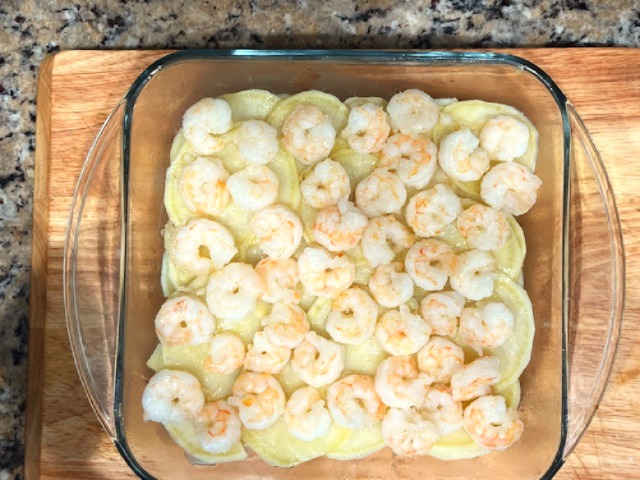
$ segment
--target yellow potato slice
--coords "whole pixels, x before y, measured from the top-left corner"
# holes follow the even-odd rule
[[[348,122],[349,108],[345,105],[335,96],[327,93],[315,90],[310,90],[293,95],[284,99],[279,102],[267,117],[267,122],[280,130],[288,117],[295,108],[300,105],[310,104],[315,106],[329,116],[338,135]]]
[[[347,460],[364,458],[373,454],[385,447],[385,444],[381,432],[381,422],[372,426],[359,429],[349,429],[349,432],[344,441],[336,445],[327,452],[327,457],[332,459],[341,460]]]
[[[347,142],[344,139],[338,138],[330,157],[335,161],[341,164],[345,169],[350,178],[352,191],[355,189],[359,182],[369,175],[375,169],[378,162],[378,156],[374,154],[361,154],[357,153],[348,146]]]
[[[370,264],[364,256],[361,245],[359,243],[357,246],[345,252],[345,253],[355,265],[355,273],[354,284],[367,285],[375,269]]]
[[[289,361],[281,371],[274,375],[280,384],[286,396],[289,397],[298,389],[307,385],[304,381],[300,379],[296,373],[294,372]]]
[[[345,105],[351,109],[368,103],[385,108],[389,102],[383,98],[379,97],[351,97],[345,100]]]
[[[278,96],[265,90],[255,89],[251,89],[224,95],[220,97],[228,102],[231,108],[233,121],[242,121],[254,119],[265,120],[269,114],[280,100]]]
[[[374,377],[378,366],[388,355],[383,349],[375,335],[358,345],[345,345],[345,371],[351,373],[368,375]]]
[[[151,369],[157,372],[159,370],[163,368],[162,345],[158,344],[154,350],[152,354],[147,361],[146,365]]]
[[[333,300],[329,298],[319,297],[316,299],[308,310],[307,317],[311,327],[311,329],[320,334],[326,334],[326,330],[325,326],[327,318],[331,311]]]
[[[194,426],[190,420],[178,423],[170,424],[164,424],[165,428],[177,444],[184,449],[191,463],[202,464],[213,464],[222,463],[245,459],[247,454],[241,442],[237,442],[228,452],[215,454],[203,450],[196,438]]]
[[[263,318],[271,311],[271,305],[262,301],[258,301],[256,308],[250,315],[240,320],[226,320],[218,319],[217,332],[229,332],[234,333],[241,337],[244,341],[246,345],[251,342],[255,333],[259,331],[262,327],[261,323]]]

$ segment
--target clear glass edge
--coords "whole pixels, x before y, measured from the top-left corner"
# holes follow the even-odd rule
[[[562,380],[562,412],[560,441],[554,460],[540,479],[551,479],[563,464],[566,458],[564,454],[568,428],[568,370],[567,359],[568,305],[569,205],[571,156],[570,127],[566,96],[546,72],[531,62],[514,55],[490,52],[392,51],[340,50],[255,50],[237,49],[233,50],[188,50],[171,53],[158,60],[144,70],[134,82],[124,98],[126,104],[123,122],[121,185],[122,232],[119,298],[119,313],[117,346],[124,344],[123,320],[126,310],[126,293],[124,288],[126,281],[125,262],[128,249],[128,189],[128,180],[131,120],[136,99],[146,84],[165,67],[182,60],[236,58],[244,60],[255,58],[267,59],[318,60],[344,60],[360,62],[411,61],[436,64],[457,63],[510,65],[532,75],[545,86],[558,105],[563,125],[564,155],[563,216],[562,301],[563,319]],[[116,346],[116,368],[114,410],[116,436],[113,440],[118,450],[135,474],[146,480],[156,480],[137,461],[129,448],[123,431],[121,407],[122,383],[120,372],[123,367],[123,352]]]

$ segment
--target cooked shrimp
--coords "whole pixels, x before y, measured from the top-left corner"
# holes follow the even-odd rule
[[[220,269],[230,262],[237,253],[233,236],[224,226],[217,222],[206,219],[201,218],[192,220],[178,230],[170,247],[170,254],[175,266],[189,274],[203,276],[210,274],[214,270]]]
[[[335,142],[336,132],[330,118],[317,107],[313,105],[298,105],[291,113],[285,121],[282,127],[282,143],[289,153],[300,162],[306,165],[312,165],[329,156]]]
[[[386,215],[370,220],[365,230],[361,243],[363,254],[371,266],[375,267],[392,262],[397,254],[410,247],[413,242],[414,237],[403,224],[392,215]]]
[[[261,120],[249,120],[242,123],[238,131],[238,150],[241,157],[249,164],[260,164],[265,165],[274,159],[279,150],[279,142],[277,136],[277,130],[272,126]]]
[[[184,167],[178,181],[178,188],[180,195],[188,209],[195,214],[216,216],[223,213],[230,200],[230,195],[226,186],[229,175],[220,160],[216,158],[210,159],[200,157]]]
[[[507,408],[504,397],[488,395],[480,397],[467,406],[464,411],[464,428],[474,441],[482,447],[493,450],[503,450],[511,446],[521,437],[524,426],[518,415],[517,411],[513,408]]]
[[[374,300],[363,290],[357,287],[351,287],[337,296],[332,305],[331,310],[326,321],[326,330],[333,340],[345,344],[357,345],[365,341],[373,335],[378,315],[378,306]]]
[[[339,163],[329,158],[328,158],[314,165],[312,170],[300,184],[300,190],[303,197],[307,204],[314,208],[321,209],[338,203],[340,199],[349,195],[351,189],[349,176],[343,166]]]
[[[512,335],[514,327],[514,318],[513,314],[504,303],[496,302],[485,304],[477,308],[465,308],[462,312],[460,318],[460,327],[459,331],[461,340],[481,353],[481,348],[496,348],[504,344],[508,338]]]
[[[496,260],[491,254],[477,250],[470,250],[459,255],[457,263],[453,273],[450,278],[451,287],[457,292],[470,300],[477,301],[492,295],[494,285],[493,278],[496,267]]]
[[[356,205],[370,218],[379,216],[388,213],[399,213],[404,205],[407,196],[405,186],[398,176],[383,168],[376,168],[372,173],[361,181],[357,186],[355,190],[355,197]]]
[[[404,272],[401,262],[394,262],[377,267],[375,271],[369,280],[369,288],[371,293],[375,299],[381,306],[389,308],[397,307],[407,302],[413,295],[413,282],[408,274]]]
[[[453,374],[451,379],[452,397],[455,401],[466,401],[480,396],[489,394],[491,391],[491,386],[499,382],[500,378],[499,365],[499,359],[492,356],[486,356],[478,358]]]
[[[244,369],[260,373],[275,374],[282,370],[289,360],[291,353],[290,349],[285,347],[279,346],[271,342],[265,332],[261,331],[256,333],[253,338],[252,343],[248,345],[248,349],[244,359]]]
[[[509,227],[504,213],[480,204],[474,204],[459,215],[457,219],[457,227],[466,241],[471,247],[479,250],[488,251],[496,250],[504,245],[509,235]]]
[[[250,165],[230,176],[228,181],[227,186],[235,204],[240,208],[251,211],[256,211],[274,203],[277,199],[279,188],[279,180],[275,173],[267,167],[263,165]]]
[[[203,155],[211,155],[223,149],[224,147],[224,141],[218,136],[229,131],[232,125],[232,113],[229,105],[224,99],[203,98],[188,109],[183,116],[182,125],[183,133],[185,138],[192,146],[197,153]]]
[[[386,408],[375,391],[373,379],[367,375],[347,375],[333,384],[327,390],[327,402],[331,415],[336,423],[347,428],[358,429],[373,425],[383,419]]]
[[[356,246],[359,242],[363,235],[368,222],[368,218],[345,197],[336,204],[322,209],[317,215],[313,227],[313,235],[316,242],[317,242],[332,252],[338,252],[348,250]]]
[[[231,263],[210,277],[206,290],[206,300],[210,311],[217,317],[227,320],[241,320],[255,310],[258,299],[264,290],[264,286],[260,277],[250,265],[242,263]]]
[[[292,256],[300,244],[302,238],[303,230],[302,222],[298,216],[286,206],[281,204],[266,207],[254,214],[250,223],[251,229],[258,241],[258,245],[263,252],[273,259],[286,259]]]
[[[437,184],[433,188],[419,192],[410,199],[406,209],[406,221],[416,234],[422,237],[429,237],[439,235],[444,231],[445,227],[455,220],[462,210],[462,206],[460,200],[450,187],[444,184]]]
[[[425,374],[420,372],[415,360],[412,356],[392,356],[382,361],[378,366],[374,382],[374,387],[381,400],[389,407],[406,408],[421,406],[424,399],[425,390],[432,382],[432,378]]]
[[[224,400],[219,400],[214,402],[209,402],[205,404],[203,409],[194,419],[194,432],[199,444],[204,451],[211,453],[224,453],[229,451],[241,438],[241,422],[235,409]]]
[[[406,186],[422,189],[429,183],[435,171],[437,164],[437,145],[425,136],[419,135],[395,134],[388,139],[381,151],[380,156],[379,166],[387,168],[395,173]]]
[[[418,363],[420,371],[432,377],[436,383],[449,383],[453,374],[462,368],[464,364],[464,352],[461,347],[449,340],[442,337],[432,336],[426,344],[418,353]]]
[[[411,313],[406,305],[401,305],[399,310],[389,310],[381,317],[375,327],[375,333],[376,337],[385,351],[393,355],[412,355],[422,348],[427,342],[431,333],[431,328],[422,319],[419,315],[415,315]]]
[[[183,421],[193,417],[202,411],[205,400],[201,386],[197,378],[188,372],[177,370],[164,369],[157,372],[150,380],[143,392],[142,401],[145,421],[152,421],[166,423],[174,423]]]
[[[397,408],[390,408],[382,422],[382,436],[386,445],[390,447],[395,454],[402,457],[413,457],[426,455],[440,436],[437,427],[426,410],[418,410],[415,408],[401,409]]]
[[[232,396],[228,398],[228,402],[239,409],[239,416],[245,428],[252,430],[263,430],[273,425],[284,412],[285,406],[285,395],[278,381],[272,375],[249,372],[243,372],[236,380],[232,389]]]
[[[457,258],[450,246],[440,240],[432,239],[426,239],[415,243],[409,250],[405,258],[404,266],[407,272],[416,285],[424,290],[431,291],[441,290],[445,285],[449,277],[452,273],[455,267]]]
[[[264,328],[264,332],[269,340],[273,344],[291,349],[299,345],[310,328],[305,311],[296,305],[290,305],[282,303],[275,303],[270,314],[263,318],[262,325]]]
[[[265,289],[261,299],[266,302],[271,303],[299,304],[301,297],[301,292],[299,286],[298,264],[295,259],[290,258],[279,260],[268,258],[263,258],[255,267],[255,271],[262,277]]]
[[[232,333],[218,333],[212,338],[209,347],[209,354],[205,362],[207,370],[218,375],[226,375],[234,372],[243,366],[245,354],[245,345],[242,339],[238,336]]]
[[[467,128],[465,127],[447,135],[441,140],[438,155],[438,162],[441,168],[451,177],[457,180],[464,181],[472,181],[479,180],[482,176],[490,167],[490,159],[488,154],[482,148],[478,148],[480,143],[477,137]]]
[[[345,364],[345,354],[344,347],[330,340],[326,339],[311,331],[305,335],[303,342],[294,349],[291,361],[291,365],[295,373],[305,382],[311,386],[318,388],[333,382],[340,376]]]
[[[481,146],[489,155],[493,159],[503,162],[509,162],[524,155],[527,150],[529,141],[530,134],[529,129],[525,123],[510,115],[497,115],[486,122],[481,131],[479,137]]]
[[[536,203],[537,191],[542,184],[542,180],[521,164],[513,162],[496,164],[482,179],[480,192],[483,200],[492,207],[498,210],[503,210],[517,216],[526,213]]]
[[[349,115],[347,127],[341,132],[341,136],[346,139],[350,147],[356,152],[362,154],[379,152],[390,133],[390,127],[388,122],[387,115],[382,107],[370,103],[366,103],[352,108]]]
[[[289,432],[298,439],[304,441],[312,441],[323,437],[328,431],[331,425],[331,417],[318,390],[312,387],[302,387],[293,392],[286,404],[284,415],[284,422]]]
[[[454,401],[452,397],[450,388],[443,385],[432,385],[427,391],[422,407],[429,412],[441,435],[448,435],[462,428],[463,424],[463,413],[462,402]]]
[[[313,295],[327,298],[334,298],[352,285],[355,277],[355,267],[352,261],[345,255],[332,255],[322,248],[310,247],[306,247],[298,259],[298,264],[300,280],[307,292]]]
[[[455,334],[458,328],[458,319],[465,304],[465,300],[463,296],[455,292],[439,292],[429,294],[422,299],[420,306],[420,311],[423,318],[431,327],[434,334],[447,336],[451,336]]]
[[[427,134],[434,128],[437,123],[439,116],[439,108],[431,96],[417,89],[410,89],[392,96],[387,106],[387,111],[389,115],[391,127],[396,131],[408,134]]]
[[[210,339],[216,328],[215,320],[209,312],[205,303],[197,298],[186,295],[180,295],[169,299],[162,305],[155,318],[155,331],[162,345],[197,345],[209,342]]]

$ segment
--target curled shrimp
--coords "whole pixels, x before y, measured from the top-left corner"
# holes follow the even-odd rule
[[[379,166],[387,168],[395,173],[405,185],[420,189],[425,187],[431,179],[437,166],[437,145],[425,136],[419,135],[395,134],[388,139],[381,151]]]
[[[476,136],[467,128],[465,127],[445,136],[441,141],[438,153],[438,162],[441,168],[451,177],[457,180],[464,181],[472,181],[479,180],[482,176],[490,167],[490,159],[488,154],[483,149],[479,147],[480,142]]]
[[[378,306],[374,300],[363,290],[357,287],[351,287],[337,296],[333,303],[326,322],[326,329],[333,340],[345,344],[357,345],[365,341],[373,335],[378,315]]]
[[[152,421],[166,423],[176,423],[192,418],[202,411],[205,401],[201,386],[197,378],[188,372],[177,370],[164,369],[157,372],[150,380],[143,392],[142,401],[145,421]]]
[[[270,314],[263,318],[262,325],[264,328],[264,332],[270,342],[281,347],[294,348],[301,343],[306,333],[309,331],[310,327],[305,311],[296,305],[280,303],[275,303]]]
[[[230,176],[227,182],[227,186],[234,202],[240,208],[251,211],[257,211],[274,203],[277,199],[279,188],[279,180],[275,173],[267,167],[263,165],[248,165],[248,166]]]
[[[451,287],[457,292],[470,300],[477,301],[492,295],[494,284],[493,278],[496,267],[496,259],[489,253],[477,250],[470,250],[459,255],[457,263],[453,273],[450,278]]]
[[[509,227],[504,213],[480,204],[474,204],[459,215],[456,222],[459,230],[466,241],[471,247],[479,250],[488,251],[496,250],[504,245],[509,235]]]
[[[387,106],[387,111],[389,115],[391,127],[396,131],[408,134],[428,134],[435,126],[439,118],[439,108],[435,101],[426,93],[416,89],[409,89],[393,96],[390,100]]]
[[[397,254],[410,247],[413,242],[414,237],[403,224],[392,215],[384,215],[370,220],[364,232],[361,242],[363,254],[371,266],[375,267],[391,263]]]
[[[348,250],[356,246],[359,242],[363,235],[368,222],[368,218],[345,197],[336,204],[322,209],[317,215],[313,227],[313,235],[316,242],[317,242],[332,252],[338,252]]]
[[[441,290],[445,285],[450,275],[452,274],[455,267],[457,258],[450,246],[440,240],[432,239],[425,239],[414,244],[407,253],[404,264],[407,272],[415,284],[422,289],[429,291]]]
[[[197,345],[209,342],[210,339],[216,328],[215,320],[209,312],[205,303],[197,298],[186,295],[181,295],[165,300],[154,320],[156,334],[163,345]]]
[[[503,210],[517,216],[528,212],[535,203],[537,198],[537,191],[542,184],[542,180],[521,164],[513,162],[496,164],[482,179],[480,193],[483,200],[492,207],[498,210]]]
[[[263,301],[271,303],[299,304],[301,297],[301,293],[299,285],[298,263],[293,258],[289,258],[280,260],[269,258],[263,258],[255,267],[255,271],[263,280],[265,290],[262,296]]]
[[[345,354],[344,347],[330,340],[326,339],[311,331],[306,334],[302,343],[295,348],[291,360],[291,365],[295,373],[305,382],[311,386],[318,388],[333,382],[340,376],[345,364]]]
[[[192,220],[177,231],[172,243],[168,246],[171,258],[176,266],[186,273],[199,276],[205,276],[215,270],[220,269],[230,262],[237,253],[233,236],[224,226],[217,222],[206,219],[200,218]]]
[[[509,162],[520,157],[526,153],[528,146],[530,134],[529,129],[525,123],[510,115],[497,115],[486,122],[481,131],[479,137],[481,147],[488,153],[491,158],[503,162]]]
[[[321,209],[338,203],[340,199],[349,195],[351,189],[349,176],[343,166],[339,163],[329,158],[328,158],[315,165],[311,171],[300,184],[300,190],[303,197],[307,204],[314,208]]]
[[[193,419],[195,436],[203,450],[210,453],[223,453],[227,452],[240,440],[241,434],[241,421],[235,409],[224,400],[205,403],[203,410]]]
[[[284,412],[285,406],[285,395],[278,381],[272,375],[250,372],[243,372],[236,380],[232,388],[232,396],[228,398],[228,403],[238,408],[240,420],[246,429],[253,430],[263,430],[273,425]]]
[[[247,352],[244,359],[244,368],[257,373],[274,374],[278,373],[286,364],[289,360],[291,353],[289,348],[276,345],[270,341],[268,336],[262,331],[255,334],[251,344],[249,344]]]
[[[379,152],[390,133],[390,127],[388,122],[387,115],[382,107],[369,103],[364,104],[353,107],[350,112],[347,125],[341,133],[341,136],[346,139],[350,147],[356,152],[362,154]]]
[[[272,259],[286,259],[292,256],[300,244],[302,238],[303,230],[302,222],[298,216],[282,203],[264,208],[253,215],[250,224],[251,229],[258,241],[258,244],[261,250]]]
[[[243,366],[245,354],[245,345],[242,339],[238,336],[232,333],[218,333],[212,338],[209,347],[209,353],[205,362],[206,369],[214,374],[223,375],[231,374]]]
[[[450,387],[442,385],[432,385],[427,391],[425,395],[425,399],[422,407],[427,410],[430,414],[441,435],[448,435],[461,429],[463,425],[463,413],[462,402],[453,400]]]
[[[284,415],[284,422],[289,432],[298,439],[304,441],[312,441],[323,437],[328,431],[331,425],[331,417],[318,390],[312,387],[302,387],[293,392],[286,404]]]
[[[369,289],[374,298],[381,306],[389,308],[397,307],[407,302],[413,295],[413,282],[408,274],[403,271],[403,265],[399,262],[394,262],[377,267],[375,271],[369,280]]]
[[[464,367],[464,352],[461,347],[449,340],[442,337],[432,336],[424,346],[418,353],[417,357],[420,371],[432,377],[436,383],[449,383],[453,374]]]
[[[524,426],[515,409],[507,407],[504,397],[488,395],[480,397],[466,407],[464,411],[464,428],[474,441],[482,447],[493,450],[503,450],[511,446],[521,437]]]
[[[465,401],[491,393],[491,387],[500,381],[499,362],[498,358],[491,356],[485,356],[477,359],[453,373],[451,380],[452,398],[456,401]]]
[[[426,295],[422,300],[420,306],[420,312],[424,320],[429,324],[436,335],[451,336],[455,334],[458,328],[458,319],[465,304],[465,298],[456,292],[439,292]]]
[[[188,209],[195,214],[216,216],[222,214],[230,201],[230,195],[226,186],[229,174],[219,159],[215,158],[210,159],[200,157],[184,167],[178,181],[178,188],[180,195]]]
[[[197,153],[201,155],[211,155],[223,149],[224,147],[224,141],[218,136],[229,131],[232,125],[232,113],[229,105],[224,99],[203,98],[186,110],[183,116],[182,125],[183,133],[185,138],[192,146]]]
[[[260,164],[264,165],[272,161],[279,151],[279,142],[277,136],[277,131],[274,127],[263,121],[259,120],[249,120],[242,123],[238,131],[238,150],[241,157],[249,164]]]
[[[307,247],[298,258],[298,264],[300,280],[306,291],[312,295],[328,298],[334,298],[352,285],[355,277],[355,267],[352,261],[345,255],[332,255],[322,248],[311,247]]]
[[[382,422],[382,436],[386,445],[390,447],[395,454],[402,457],[413,457],[426,455],[440,436],[436,425],[431,418],[430,414],[425,410],[413,408],[404,409],[396,408],[390,408]]]
[[[429,237],[439,235],[444,231],[445,227],[455,220],[462,210],[462,206],[460,200],[448,185],[440,184],[436,184],[433,188],[419,192],[411,198],[407,206],[405,215],[407,223],[413,230],[418,235],[422,237]]]
[[[383,214],[400,212],[406,200],[407,195],[405,186],[398,176],[383,168],[376,168],[372,173],[361,181],[357,186],[355,190],[355,197],[356,205],[370,218],[379,216]]]
[[[481,348],[496,348],[504,344],[508,338],[512,335],[514,327],[514,318],[513,314],[504,303],[496,302],[487,303],[477,308],[465,308],[462,312],[460,318],[460,326],[459,331],[461,340],[470,346],[481,352]]]
[[[431,333],[431,328],[422,319],[419,315],[415,315],[411,313],[406,305],[401,305],[399,310],[389,310],[381,317],[375,327],[375,334],[377,338],[384,350],[392,355],[412,355],[422,348],[427,342]]]
[[[432,378],[425,374],[420,372],[415,360],[412,356],[392,356],[382,361],[377,368],[374,384],[375,390],[384,404],[390,407],[403,408],[418,407],[422,405],[424,398],[425,390],[432,382]]]
[[[375,391],[373,379],[367,375],[347,375],[333,384],[327,390],[327,402],[331,415],[336,423],[347,428],[358,429],[374,425],[383,418],[386,408]]]
[[[206,300],[210,311],[217,317],[227,320],[241,320],[255,310],[258,299],[264,290],[264,286],[260,277],[250,265],[242,263],[232,263],[210,276],[206,291]]]
[[[312,165],[329,156],[335,142],[336,132],[330,118],[317,107],[313,105],[298,105],[291,113],[285,121],[282,127],[282,143],[289,153],[300,162],[306,165]]]

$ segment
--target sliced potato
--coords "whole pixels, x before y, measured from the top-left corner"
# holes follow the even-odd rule
[[[376,167],[378,160],[377,154],[361,154],[357,153],[348,146],[344,140],[338,139],[331,154],[331,158],[342,165],[345,169],[350,178],[352,192],[360,182],[360,181],[367,177]]]
[[[273,161],[267,165],[276,175],[279,181],[279,187],[278,202],[287,205],[293,210],[297,210],[301,202],[300,185],[298,179],[298,172],[295,159],[287,152],[281,148]]]
[[[146,365],[151,369],[157,372],[159,370],[163,368],[163,364],[162,345],[158,344],[154,350],[152,354],[147,361]]]
[[[251,342],[255,333],[261,329],[262,325],[261,323],[263,318],[270,312],[271,308],[270,304],[259,300],[256,308],[252,313],[243,319],[239,320],[226,320],[220,319],[218,320],[217,331],[220,332],[224,331],[234,333],[241,337],[244,341],[246,345]]]
[[[311,329],[320,334],[326,334],[326,330],[325,326],[327,318],[331,311],[333,300],[329,298],[319,297],[316,299],[308,310],[307,317],[311,327]]]
[[[164,424],[165,428],[171,436],[174,441],[185,450],[186,454],[194,459],[191,463],[204,464],[213,464],[222,463],[245,459],[247,454],[241,442],[237,442],[228,452],[215,454],[203,450],[196,438],[194,426],[190,420],[178,423],[170,424]]]
[[[381,432],[381,422],[369,427],[358,429],[349,429],[349,432],[344,441],[336,445],[327,452],[327,457],[332,459],[341,460],[347,460],[363,458],[373,454],[385,447],[385,444]]]
[[[294,391],[307,385],[304,381],[300,379],[291,366],[289,361],[281,371],[274,375],[280,384],[286,396],[289,398]]]
[[[385,108],[389,102],[383,98],[379,97],[351,97],[345,100],[345,105],[351,109],[368,103]]]
[[[367,375],[374,377],[378,366],[388,355],[384,350],[374,335],[359,345],[345,345],[345,372]]]
[[[364,256],[361,245],[359,243],[357,246],[346,251],[345,253],[351,260],[355,266],[355,273],[354,284],[367,285],[371,276],[372,276],[375,269],[370,264]]]
[[[310,90],[293,95],[280,101],[266,118],[268,122],[280,131],[287,118],[296,107],[300,105],[310,104],[317,107],[329,116],[336,131],[338,133],[345,127],[348,121],[349,108],[345,105],[335,96],[327,93],[315,90]]]
[[[232,117],[234,121],[242,121],[254,119],[265,120],[269,114],[280,100],[278,96],[265,90],[256,89],[252,89],[224,95],[220,97],[228,102],[232,111]]]

